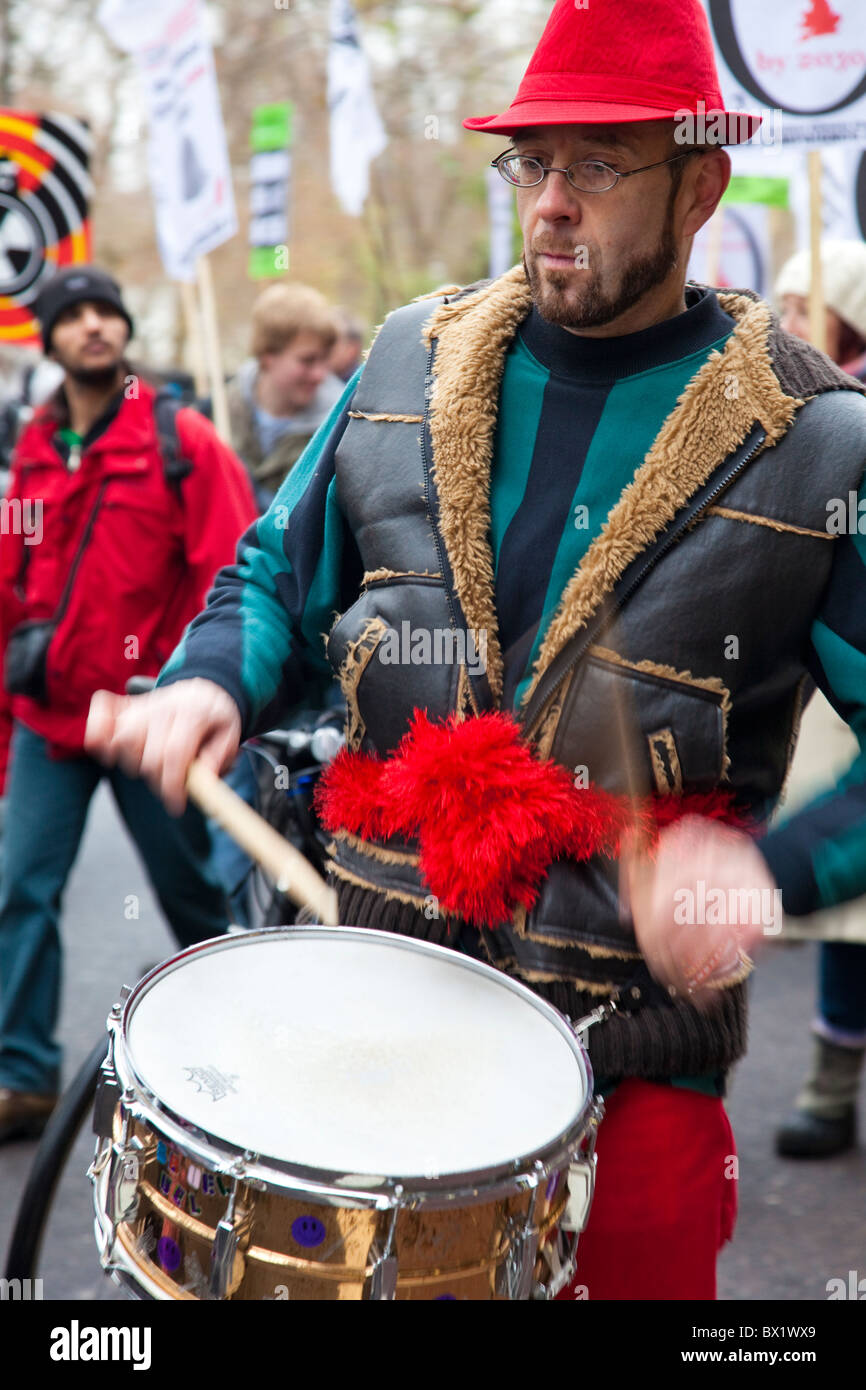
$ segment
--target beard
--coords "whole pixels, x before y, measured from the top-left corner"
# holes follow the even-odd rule
[[[617,319],[667,278],[679,262],[679,250],[674,233],[674,195],[669,199],[664,226],[656,249],[627,261],[620,274],[618,286],[613,290],[603,289],[599,251],[587,246],[589,264],[597,269],[582,271],[538,271],[537,253],[523,254],[523,265],[536,307],[544,319],[565,328],[586,329],[606,326]]]
[[[120,370],[120,363],[112,365],[89,367],[77,365],[66,365],[64,369],[69,377],[78,384],[92,390],[108,390],[118,381]]]
[[[115,383],[120,384],[125,366],[124,348],[116,349],[112,352],[112,360],[90,365],[78,356],[61,351],[53,347],[53,357],[69,378],[83,388],[98,391],[108,391]],[[103,339],[102,346],[109,347]]]

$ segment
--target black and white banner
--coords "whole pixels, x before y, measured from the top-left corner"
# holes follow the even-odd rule
[[[193,280],[196,260],[236,234],[237,226],[230,167],[210,42],[206,34],[202,0],[103,0],[98,17],[116,45],[135,56],[144,87],[149,117],[149,170],[155,205],[160,256],[172,279]]]
[[[815,145],[838,141],[866,143],[866,0],[704,0],[715,42],[722,93],[730,109],[763,110],[765,125],[778,126],[782,142]],[[772,112],[781,112],[781,120],[773,121]]]

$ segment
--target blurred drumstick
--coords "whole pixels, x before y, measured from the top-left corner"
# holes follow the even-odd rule
[[[280,891],[288,894],[297,905],[309,908],[322,925],[334,926],[339,924],[336,890],[327,885],[310,862],[228,786],[202,761],[195,759],[190,765],[187,777],[187,789],[191,798],[206,815],[214,819],[256,863],[270,875]]]
[[[632,806],[633,816],[633,832],[642,840],[640,809],[650,792],[645,766],[640,758],[639,750],[642,739],[640,723],[626,679],[615,678],[611,682],[611,698],[619,745],[626,791]],[[627,661],[623,653],[625,644],[617,641],[619,624],[616,620],[607,630],[606,637],[611,643],[611,649]],[[628,668],[624,665],[623,670],[627,673]]]
[[[642,809],[647,803],[651,790],[645,763],[639,758],[643,735],[625,680],[614,680],[611,699],[618,738],[626,793],[631,806],[631,825],[621,842],[619,886],[622,921],[631,922],[640,951],[651,974],[675,994],[672,982],[676,977],[667,931],[660,931],[653,901],[656,889],[656,863],[649,851],[650,839]],[[622,651],[624,643],[614,648]]]
[[[624,915],[630,915],[630,898],[639,885],[646,884],[650,861],[646,853],[647,841],[641,809],[649,792],[645,769],[639,761],[637,740],[640,736],[640,726],[625,680],[616,676],[611,682],[611,701],[626,792],[631,808],[631,823],[622,840],[620,854],[620,890],[621,910]],[[615,640],[617,626],[616,622],[608,631],[606,635],[614,651],[621,649]]]

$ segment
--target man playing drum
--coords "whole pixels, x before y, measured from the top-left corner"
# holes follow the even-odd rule
[[[594,1209],[580,1245],[577,1298],[713,1299],[717,1253],[736,1216],[735,1150],[722,1099],[727,1070],[745,1050],[747,953],[762,934],[779,931],[780,907],[799,914],[866,890],[866,855],[857,852],[864,780],[759,839],[781,790],[810,675],[855,725],[864,712],[866,635],[848,591],[862,581],[859,537],[827,533],[827,500],[858,491],[866,457],[866,405],[856,384],[804,343],[789,337],[757,297],[686,284],[692,239],[715,211],[731,173],[724,145],[751,138],[760,118],[724,114],[706,21],[699,0],[594,0],[588,8],[558,0],[512,107],[466,126],[512,140],[496,167],[515,188],[524,241],[524,263],[493,282],[438,292],[389,316],[368,357],[265,516],[241,541],[238,566],[225,572],[150,696],[133,701],[101,693],[90,708],[89,749],[144,776],[179,813],[192,757],[226,769],[242,740],[274,724],[311,686],[337,671],[349,704],[349,746],[326,804],[343,922],[415,935],[486,957],[576,1019],[613,997],[618,1007],[587,1036],[597,1086],[606,1097]]]

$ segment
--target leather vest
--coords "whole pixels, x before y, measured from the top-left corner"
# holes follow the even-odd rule
[[[855,384],[806,346],[782,334],[765,304],[744,293],[719,296],[738,325],[728,344],[698,371],[567,588],[547,636],[521,719],[538,752],[574,771],[575,779],[616,791],[700,792],[728,786],[743,808],[762,821],[778,801],[792,754],[807,680],[804,657],[834,556],[827,502],[859,488],[866,451],[866,407]],[[360,596],[329,633],[328,653],[348,698],[350,744],[385,757],[398,744],[416,707],[434,717],[496,709],[503,679],[492,591],[487,502],[499,384],[506,350],[529,307],[529,293],[520,267],[502,278],[461,294],[413,303],[388,317],[369,355],[336,456],[338,497],[366,570]],[[561,982],[598,997],[634,979],[641,962],[631,924],[620,919],[615,861],[554,862],[533,911],[484,936],[491,960],[532,984]],[[343,834],[334,845],[337,877],[424,911],[430,902],[411,843],[373,844]],[[440,660],[417,634],[441,635]]]

